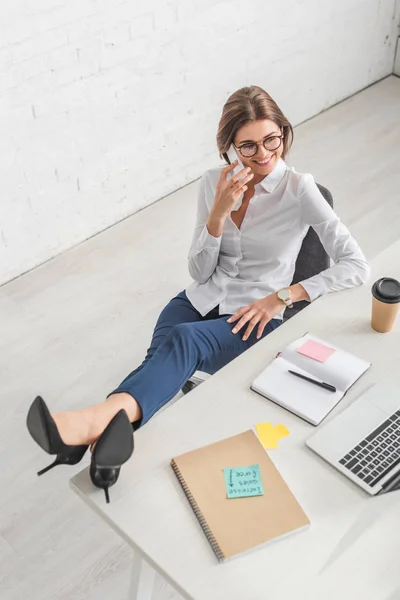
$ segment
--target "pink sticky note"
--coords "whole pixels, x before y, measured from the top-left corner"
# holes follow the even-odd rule
[[[336,350],[331,348],[313,340],[308,340],[301,346],[297,350],[297,352],[320,362],[325,362]]]

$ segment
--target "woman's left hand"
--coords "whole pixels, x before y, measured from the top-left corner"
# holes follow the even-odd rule
[[[231,332],[235,334],[248,323],[248,326],[243,336],[242,340],[247,340],[256,325],[259,324],[257,334],[257,339],[261,338],[264,329],[268,322],[271,320],[285,308],[284,303],[278,298],[276,293],[275,293],[256,301],[246,306],[241,308],[227,320],[228,323],[239,320]]]

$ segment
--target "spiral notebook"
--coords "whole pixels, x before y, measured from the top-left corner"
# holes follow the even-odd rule
[[[194,512],[218,559],[222,561],[303,528],[309,524],[309,520],[252,430],[248,430],[240,434],[173,458],[171,464]],[[248,465],[259,465],[264,494],[250,497],[228,498],[224,477],[224,469]]]

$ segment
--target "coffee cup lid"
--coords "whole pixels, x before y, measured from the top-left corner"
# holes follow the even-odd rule
[[[395,303],[400,302],[400,282],[393,278],[387,277],[383,277],[375,282],[372,287],[372,294],[376,299],[386,303]]]

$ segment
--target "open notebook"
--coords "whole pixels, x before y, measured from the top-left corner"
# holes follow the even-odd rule
[[[303,528],[309,524],[309,520],[252,430],[248,430],[240,434],[178,456],[171,460],[171,464],[193,510],[218,559],[221,561]],[[264,494],[245,497],[227,498],[228,485],[225,481],[224,470],[233,471],[235,467],[248,468],[249,464],[258,467]]]
[[[318,425],[343,397],[348,390],[371,365],[366,361],[310,334],[307,334],[293,342],[282,351],[272,362],[251,384],[250,388],[314,425]],[[318,380],[333,385],[337,391],[332,392],[296,377],[288,372],[289,369]],[[301,353],[303,348],[314,358]]]

